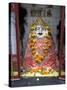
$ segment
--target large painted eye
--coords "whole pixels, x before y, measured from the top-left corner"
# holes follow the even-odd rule
[[[40,27],[38,27],[35,29],[40,30]]]

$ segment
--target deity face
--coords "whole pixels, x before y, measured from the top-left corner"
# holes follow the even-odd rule
[[[37,37],[39,38],[43,38],[47,33],[48,35],[48,30],[47,30],[41,25],[37,25],[35,32]]]

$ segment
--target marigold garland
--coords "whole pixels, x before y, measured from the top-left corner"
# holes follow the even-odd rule
[[[48,53],[48,49],[50,48],[51,44],[49,39],[48,39],[44,41],[47,45],[46,47],[43,47],[43,53],[44,54],[40,55],[35,46],[36,41],[35,37],[30,37],[30,46],[32,53],[33,56],[36,61],[36,62],[41,63],[44,59],[47,53]],[[32,34],[31,36],[33,36]]]
[[[45,47],[44,45],[43,50],[43,54],[40,55],[38,51],[35,46],[36,40],[36,34],[34,32],[35,28],[36,30],[37,23],[33,23],[31,26],[30,32],[31,30],[30,35],[30,43],[29,41],[30,45],[29,43],[32,53],[32,55],[36,61],[36,62],[41,64],[41,63],[44,59],[46,55],[47,54],[49,49],[51,45],[50,39],[50,35],[49,32],[50,34],[50,29],[48,25],[49,24],[43,23],[42,23],[44,27],[48,30],[48,34],[45,35],[46,39],[47,38],[44,42],[48,45]],[[40,22],[41,22],[42,18],[41,21],[39,18]]]

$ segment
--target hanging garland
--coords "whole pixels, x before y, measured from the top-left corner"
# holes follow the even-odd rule
[[[32,54],[32,55],[36,61],[37,63],[41,64],[45,57],[48,52],[49,49],[51,45],[50,39],[50,35],[49,32],[50,34],[50,29],[47,24],[48,23],[44,23],[44,21],[40,18],[39,17],[36,21],[36,23],[33,23],[31,27],[30,34],[30,39],[28,40],[30,40],[29,44],[30,42],[30,46]],[[44,28],[48,30],[48,33],[43,36],[47,38],[48,39],[44,40],[44,43],[46,43],[46,46],[44,46],[42,52],[44,53],[40,54],[35,46],[37,40],[36,39],[36,33],[34,33],[34,30],[36,30],[36,25],[37,27],[38,23],[44,26]]]
[[[49,49],[51,45],[50,40],[43,41],[48,44],[47,45],[46,47],[43,47],[43,54],[40,55],[35,46],[36,40],[35,38],[31,38],[30,41],[30,47],[32,51],[32,54],[35,59],[38,63],[41,63],[44,59],[47,53],[48,53],[48,49]]]

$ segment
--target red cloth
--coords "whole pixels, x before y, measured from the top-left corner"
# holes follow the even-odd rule
[[[51,47],[49,49],[48,53],[47,53],[45,58],[44,59],[41,64],[38,64],[35,59],[33,59],[31,51],[29,44],[30,43],[28,43],[25,55],[25,68],[28,68],[26,69],[35,67],[39,66],[43,66],[50,67],[54,69],[58,68],[57,67],[57,58],[54,44],[52,37],[50,40],[51,44]],[[43,39],[37,40],[35,45],[37,48],[39,52],[39,49],[41,53],[42,48],[44,45],[44,43],[46,47],[46,45],[44,41],[45,41],[44,37]],[[40,45],[39,46],[39,44],[40,44]]]

